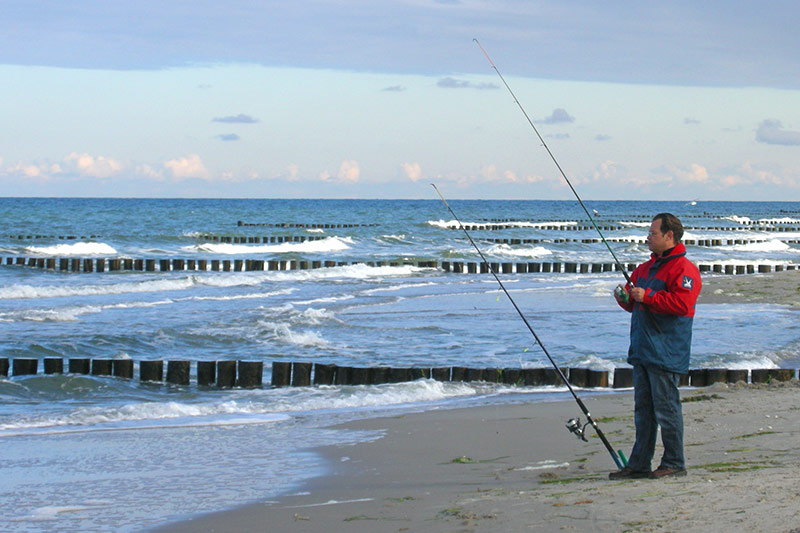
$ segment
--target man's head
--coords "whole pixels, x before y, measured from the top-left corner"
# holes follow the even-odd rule
[[[648,234],[647,243],[650,250],[657,255],[661,255],[665,251],[670,249],[677,245],[681,241],[683,234],[683,228],[679,219],[670,213],[660,213],[654,217]]]

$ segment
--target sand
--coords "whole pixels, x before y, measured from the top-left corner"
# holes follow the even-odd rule
[[[343,427],[381,432],[382,438],[353,446],[331,447],[319,450],[331,463],[331,474],[313,480],[299,492],[272,502],[256,503],[161,528],[169,532],[232,531],[321,532],[394,532],[605,531],[800,532],[800,382],[795,381],[762,385],[731,384],[683,390],[687,477],[657,480],[609,481],[607,475],[617,466],[591,428],[587,428],[588,442],[581,442],[563,427],[568,419],[582,414],[573,400],[432,411],[349,423]],[[702,303],[766,302],[800,306],[800,272],[705,279]],[[585,403],[613,446],[629,454],[634,438],[632,392],[597,395],[582,391]],[[660,442],[653,467],[658,466]]]

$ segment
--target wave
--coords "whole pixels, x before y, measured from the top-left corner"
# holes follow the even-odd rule
[[[754,252],[766,252],[785,251],[790,250],[790,246],[784,242],[777,240],[770,240],[765,242],[756,242],[726,247],[726,249],[730,249],[735,251]]]
[[[514,257],[523,257],[534,258],[552,255],[553,252],[546,248],[538,246],[531,248],[513,248],[506,244],[492,245],[487,251],[488,254],[493,255],[502,255]]]
[[[267,245],[252,245],[217,243],[205,243],[181,248],[185,251],[226,255],[268,253],[321,253],[348,250],[355,242],[351,237],[328,237],[324,239],[295,243],[283,243]]]
[[[463,222],[463,226],[467,227],[472,226],[485,226],[500,225],[506,227],[531,228],[539,228],[551,226],[560,227],[567,227],[579,225],[577,221],[543,221],[539,222],[519,221],[508,221],[500,222],[483,221],[479,222]],[[445,229],[458,229],[461,227],[457,220],[444,221],[443,218],[437,221],[433,220],[426,221],[428,225]]]
[[[73,244],[61,244],[49,246],[35,246],[25,247],[24,250],[28,253],[40,255],[63,256],[110,255],[117,255],[117,250],[105,243],[82,242],[78,242]]]
[[[268,281],[301,281],[342,278],[367,279],[386,277],[406,276],[429,269],[409,265],[373,267],[364,264],[309,270],[287,271],[273,271],[260,273],[205,275],[190,275],[185,277],[129,282],[114,283],[103,285],[77,285],[73,286],[14,284],[0,288],[0,299],[20,299],[49,298],[174,291],[184,290],[199,286],[222,287],[255,286]]]

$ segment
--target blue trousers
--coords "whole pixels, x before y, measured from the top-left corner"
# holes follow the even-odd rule
[[[678,390],[679,374],[641,365],[634,365],[633,370],[634,398],[635,403],[634,414],[636,434],[635,443],[627,465],[635,471],[650,471],[655,449],[658,429],[660,425],[664,451],[661,461],[661,466],[672,468],[685,468],[685,462],[683,446],[683,433],[684,429],[681,404]]]

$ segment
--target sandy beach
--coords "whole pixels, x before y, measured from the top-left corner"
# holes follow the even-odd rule
[[[617,467],[591,428],[587,428],[588,442],[579,441],[564,428],[565,421],[581,414],[574,401],[542,402],[426,412],[350,423],[345,427],[378,432],[382,438],[353,446],[331,447],[318,450],[331,464],[331,474],[315,479],[296,493],[271,502],[256,503],[161,528],[166,532],[226,531],[351,532],[627,531],[780,532],[800,531],[800,488],[797,483],[800,444],[800,384],[796,381],[758,385],[734,384],[682,390],[688,477],[659,480],[609,481],[607,475]],[[706,279],[701,303],[760,302],[800,305],[799,272]],[[632,392],[594,395],[587,391],[580,394],[612,445],[628,454],[634,439]],[[659,447],[652,467],[658,467]]]

